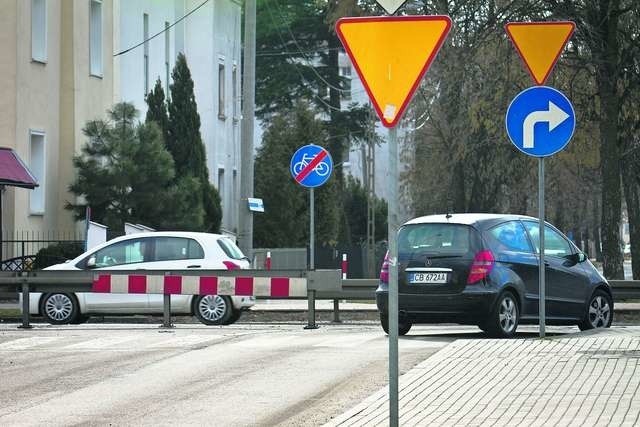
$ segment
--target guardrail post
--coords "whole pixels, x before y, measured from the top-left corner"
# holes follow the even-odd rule
[[[159,327],[166,329],[170,329],[175,327],[171,322],[171,294],[163,294],[163,324]]]
[[[341,321],[339,315],[339,301],[338,299],[334,299],[333,302],[333,312],[334,316],[333,321],[335,323],[341,323]]]
[[[33,327],[30,325],[29,300],[29,286],[26,282],[22,284],[22,325],[18,326],[18,328],[26,329],[30,329]]]
[[[315,322],[315,290],[308,290],[308,324],[303,329],[319,329]]]

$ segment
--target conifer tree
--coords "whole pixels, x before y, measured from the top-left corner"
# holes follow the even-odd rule
[[[146,124],[152,121],[156,123],[162,132],[163,140],[166,146],[169,139],[168,135],[169,119],[167,110],[167,106],[165,102],[165,95],[160,79],[158,78],[152,91],[146,95],[145,100],[148,106],[145,120]]]
[[[219,194],[215,187],[209,182],[209,175],[206,163],[206,154],[200,131],[200,118],[197,108],[194,91],[194,84],[184,53],[179,53],[172,74],[173,82],[170,86],[171,98],[168,102],[168,109],[169,117],[168,124],[167,147],[175,162],[176,180],[180,180],[186,177],[192,177],[199,181],[202,207],[204,211],[203,231],[219,232],[222,215],[221,203]]]

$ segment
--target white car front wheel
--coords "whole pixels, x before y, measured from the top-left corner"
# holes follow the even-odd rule
[[[233,314],[233,305],[230,297],[217,295],[200,295],[194,301],[194,314],[203,324],[210,325],[222,325],[227,324]]]
[[[44,295],[41,301],[41,313],[47,322],[55,325],[68,324],[74,321],[78,315],[79,311],[79,307],[76,298],[72,294],[62,293],[52,293]]]

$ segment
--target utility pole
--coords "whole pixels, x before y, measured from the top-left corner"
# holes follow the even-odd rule
[[[369,108],[369,123],[367,123],[365,147],[364,165],[365,185],[367,196],[367,213],[366,256],[367,273],[368,277],[372,278],[376,276],[375,255],[376,244],[375,239],[375,215],[376,205],[375,182],[375,121],[373,115],[373,109]]]
[[[238,241],[240,248],[248,258],[253,259],[253,217],[248,205],[248,198],[253,197],[254,183],[254,129],[255,107],[255,64],[256,42],[256,0],[245,0],[244,4],[245,22],[242,91],[242,101],[241,152],[241,179],[239,207],[239,224]]]

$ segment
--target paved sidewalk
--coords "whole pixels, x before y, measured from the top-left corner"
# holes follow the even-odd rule
[[[404,426],[444,425],[449,426],[512,426],[516,425],[537,426],[557,425],[564,426],[634,426],[640,423],[640,327],[625,327],[594,333],[582,333],[549,339],[481,340],[458,340],[414,368],[400,378],[399,425]],[[327,426],[388,426],[388,392],[385,388],[333,421]]]

